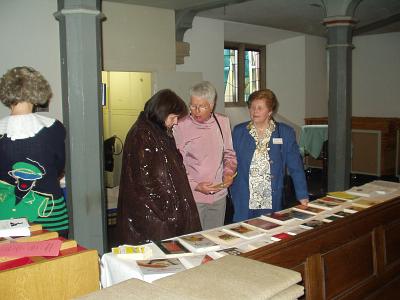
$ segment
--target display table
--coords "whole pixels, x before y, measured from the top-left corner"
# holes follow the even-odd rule
[[[323,143],[328,140],[328,125],[304,125],[301,129],[299,140],[299,144],[300,150],[303,154],[310,154],[313,158],[317,159],[320,155],[323,147]]]
[[[385,290],[386,284],[396,279],[400,279],[400,183],[391,183],[398,190],[394,194],[382,196],[376,205],[319,227],[242,254],[241,256],[300,272],[302,276],[306,299],[363,299],[373,294]],[[109,253],[102,256],[102,284],[106,287],[131,278],[142,278],[140,271],[135,263],[128,257],[121,257]],[[186,271],[178,273],[183,275]],[[393,294],[393,299],[398,296]]]
[[[288,240],[284,240],[244,254],[242,256],[298,271],[302,274],[303,282],[306,292],[306,299],[364,299],[370,295],[384,291],[387,284],[400,278],[400,197],[396,198],[336,221],[303,233]],[[398,299],[398,292],[391,297],[386,299]]]
[[[57,232],[48,232],[40,230],[33,233],[32,237],[24,237],[19,240],[25,242],[53,239],[62,239],[63,241],[59,255],[55,257],[24,257],[7,261],[3,258],[0,264],[0,283],[1,299],[38,299],[42,300],[49,299],[69,299],[95,291],[99,289],[99,272],[98,255],[96,250],[89,250],[77,245],[75,241],[58,238]]]

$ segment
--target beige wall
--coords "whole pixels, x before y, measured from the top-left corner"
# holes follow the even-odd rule
[[[103,69],[109,71],[144,71],[151,72],[159,70],[175,70],[175,22],[174,11],[120,3],[103,1],[102,4],[102,10],[107,19],[103,23]]]
[[[190,43],[190,56],[185,58],[185,63],[182,65],[177,65],[177,71],[192,71],[201,72],[203,75],[203,79],[211,82],[217,88],[218,97],[216,110],[223,113],[225,109],[223,101],[224,91],[223,85],[224,83],[224,74],[223,70],[224,66],[224,55],[223,51],[224,47],[224,21],[209,19],[207,18],[195,17],[193,23],[193,28],[188,30],[185,34],[184,41]]]
[[[355,47],[353,50],[353,84],[352,88],[353,108],[353,116],[360,116],[395,117],[400,117],[400,32],[384,34],[359,36],[353,39],[353,43]]]
[[[0,3],[0,35],[2,40],[0,48],[0,55],[1,59],[0,68],[0,76],[2,76],[7,70],[17,66],[29,66],[33,67],[43,74],[52,87],[53,93],[48,113],[41,113],[44,115],[62,120],[61,81],[59,39],[59,24],[53,15],[57,10],[57,1],[51,0],[2,0]],[[0,104],[0,118],[6,116],[9,112],[7,108]]]

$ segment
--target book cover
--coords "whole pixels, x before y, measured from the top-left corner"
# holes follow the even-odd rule
[[[325,224],[326,224],[328,223],[321,220],[316,220],[314,219],[300,225],[299,226],[311,228],[312,230],[312,228],[316,228],[321,226]]]
[[[263,215],[260,217],[273,222],[274,222],[281,225],[286,224],[292,221],[294,221],[294,219],[289,212],[274,212],[272,213],[264,215]]]
[[[335,198],[329,196],[326,196],[321,198],[317,199],[319,200],[323,200],[321,201],[336,203],[340,205],[348,202],[347,201],[347,200]]]
[[[302,211],[304,211],[315,215],[320,213],[326,210],[323,209],[314,207],[306,205],[298,205],[293,208]]]
[[[31,232],[29,229],[29,224],[26,218],[17,218],[19,219],[14,219],[0,220],[0,237],[11,237],[26,236],[30,236]]]
[[[291,212],[291,216],[296,219],[303,220],[304,220],[314,217],[314,215],[310,213],[308,213],[304,211],[292,210]]]
[[[151,282],[157,279],[182,271],[186,269],[182,263],[176,258],[172,258],[168,259],[164,259],[142,260],[137,260],[136,262],[142,275],[144,281]]]
[[[271,235],[271,239],[275,241],[279,241],[285,239],[287,239],[293,236],[291,235],[286,232],[281,232],[283,233],[276,234],[272,236]]]
[[[280,227],[280,225],[276,223],[268,221],[264,219],[260,218],[253,218],[255,219],[251,219],[244,221],[245,224],[261,229],[267,231]]]
[[[184,236],[178,238],[182,245],[191,251],[196,253],[201,252],[214,251],[219,249],[219,245],[204,236],[205,235],[199,234],[193,234]]]
[[[234,225],[226,227],[221,230],[223,230],[229,233],[245,239],[251,239],[259,237],[265,234],[265,232],[262,232],[258,230],[254,229],[249,226],[246,226],[242,224],[234,224]]]
[[[346,192],[330,192],[329,191],[328,196],[335,198],[346,200],[355,200],[360,198],[360,196],[353,195]]]
[[[167,258],[177,257],[191,255],[193,254],[186,248],[177,240],[166,240],[162,241],[157,241],[153,243],[164,253]]]
[[[243,239],[235,235],[226,232],[222,230],[217,229],[209,231],[201,233],[204,235],[204,236],[213,241],[216,243],[223,245],[231,245],[243,242]]]
[[[381,203],[379,202],[378,202],[370,200],[361,199],[359,200],[355,201],[352,203],[358,206],[361,206],[365,208],[367,208],[375,205]]]
[[[317,200],[312,201],[307,205],[314,207],[323,209],[328,210],[335,208],[339,205],[339,204],[331,202],[327,202],[319,199]]]

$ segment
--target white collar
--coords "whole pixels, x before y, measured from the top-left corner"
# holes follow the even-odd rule
[[[35,136],[42,128],[46,127],[50,127],[55,121],[55,119],[50,118],[39,115],[34,113],[18,115],[11,115],[4,118],[0,120],[0,135],[6,134],[8,138],[11,138],[11,140],[23,139]]]

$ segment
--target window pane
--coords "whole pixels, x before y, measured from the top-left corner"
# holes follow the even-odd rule
[[[225,102],[238,102],[238,50],[224,48],[224,75],[225,97]]]
[[[248,98],[251,93],[255,91],[260,89],[260,52],[258,51],[252,51],[246,50],[245,53],[245,100],[246,102]]]

